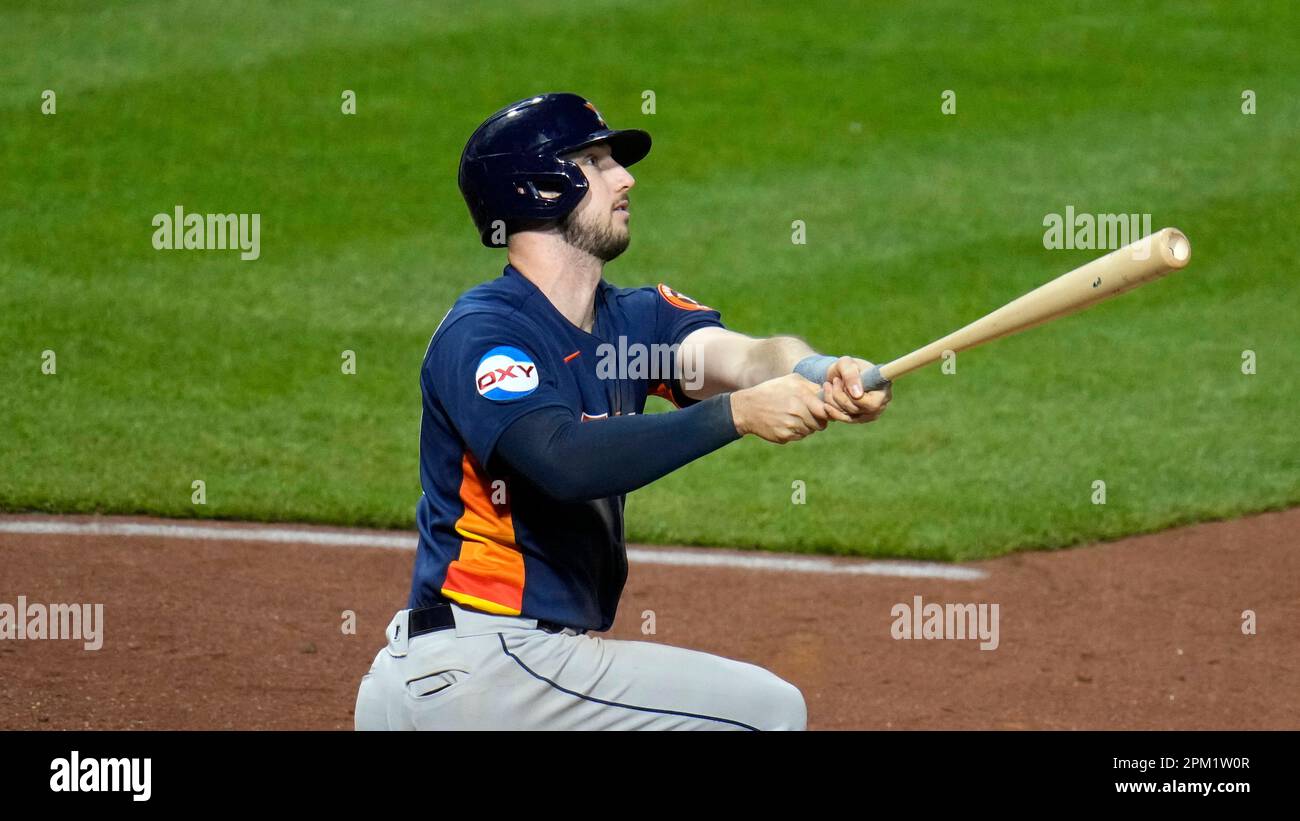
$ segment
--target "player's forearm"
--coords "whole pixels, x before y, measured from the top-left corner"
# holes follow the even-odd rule
[[[694,399],[703,399],[724,392],[746,389],[792,372],[795,364],[814,353],[810,346],[802,340],[791,336],[778,336],[767,338],[754,338],[721,328],[703,328],[687,337],[678,356],[683,376],[680,383],[686,395]]]
[[[740,370],[739,384],[735,385],[736,389],[751,387],[771,379],[791,373],[795,365],[801,360],[816,353],[807,343],[797,337],[787,336],[776,336],[768,338],[754,340],[745,358],[745,362]]]

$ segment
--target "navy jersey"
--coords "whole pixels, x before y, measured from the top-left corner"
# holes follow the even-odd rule
[[[587,425],[612,416],[643,412],[648,395],[654,392],[681,406],[691,403],[656,355],[702,326],[721,326],[720,314],[665,286],[625,289],[600,281],[595,296],[595,322],[590,334],[571,323],[530,280],[508,264],[502,276],[462,294],[434,333],[423,363],[420,474],[423,493],[416,512],[420,539],[408,607],[420,607],[447,600],[490,613],[525,616],[587,630],[607,630],[612,624],[627,574],[622,496],[562,504],[511,470],[493,451],[502,432],[520,416],[549,405],[566,409]]]

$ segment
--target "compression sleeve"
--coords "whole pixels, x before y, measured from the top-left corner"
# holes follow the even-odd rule
[[[549,496],[564,503],[622,495],[643,486],[740,437],[733,423],[729,393],[723,393],[682,410],[658,414],[618,416],[583,422],[575,420],[570,409],[544,406],[511,422],[497,442],[496,456]]]

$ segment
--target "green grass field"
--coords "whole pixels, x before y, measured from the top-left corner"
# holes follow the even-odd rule
[[[633,247],[606,272],[619,285],[667,283],[722,310],[729,327],[752,334],[797,333],[822,350],[882,360],[906,352],[1098,254],[1044,249],[1042,219],[1050,212],[1145,212],[1190,234],[1194,261],[1186,271],[1081,315],[961,356],[953,376],[932,368],[899,382],[892,408],[877,425],[836,428],[785,448],[745,440],[630,497],[630,539],[955,560],[1074,543],[1300,503],[1295,215],[1300,212],[1300,13],[1294,3],[1076,3],[740,4],[604,2],[472,4],[365,3],[354,11],[300,2],[85,2],[0,11],[0,509],[288,520],[410,527],[417,497],[418,369],[429,335],[459,292],[499,272],[504,254],[480,248],[454,181],[458,154],[473,126],[498,106],[541,90],[574,90],[593,99],[614,126],[650,129],[656,149],[635,171]],[[150,218],[179,204],[191,211],[261,213],[261,259],[243,263],[234,252],[154,251]],[[207,506],[190,504],[192,480],[207,482]],[[342,90],[357,91],[357,115],[340,114]],[[342,350],[357,352],[357,375],[340,373]],[[57,114],[41,115],[42,90],[57,92]],[[1107,482],[1107,505],[1091,504],[1092,481]],[[957,114],[940,114],[943,90],[956,91]],[[807,222],[807,245],[791,244],[794,219]],[[1242,351],[1256,351],[1258,373],[1241,373]],[[1257,114],[1241,113],[1243,89],[1257,93]],[[57,374],[40,372],[45,349],[57,353]],[[791,504],[793,481],[806,482],[807,504]],[[645,89],[656,92],[656,113],[640,113]]]

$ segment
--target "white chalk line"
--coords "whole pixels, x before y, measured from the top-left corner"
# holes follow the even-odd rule
[[[188,525],[108,522],[9,521],[0,523],[0,534],[150,537],[224,541],[284,543],[339,547],[372,547],[407,550],[415,550],[418,541],[414,535],[391,535],[280,528],[216,527]],[[924,562],[886,561],[833,561],[825,558],[737,554],[688,550],[632,548],[628,550],[629,562],[641,564],[688,567],[712,567],[785,572],[839,575],[865,575],[910,578],[930,578],[953,581],[970,581],[986,578],[987,572],[970,568]]]
[[[184,525],[127,523],[118,522],[90,523],[44,521],[18,521],[14,522],[0,522],[0,533],[32,535],[137,536],[142,537],[253,542],[298,543],[328,546],[415,549],[416,536],[406,536],[276,528],[211,527]]]

